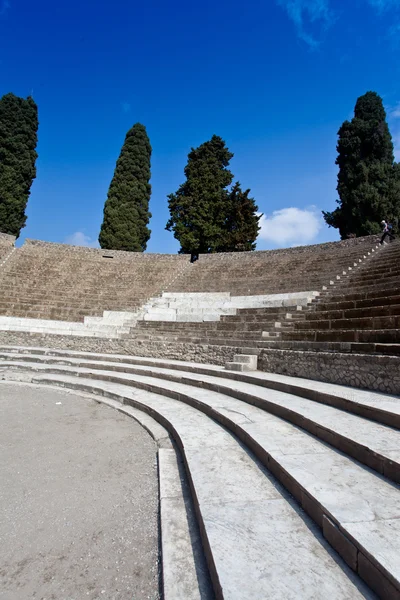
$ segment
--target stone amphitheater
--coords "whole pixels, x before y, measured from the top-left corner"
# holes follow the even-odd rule
[[[30,240],[15,249],[13,237],[0,235],[0,354],[3,385],[29,385],[36,390],[65,390],[110,407],[138,422],[157,445],[158,485],[157,509],[160,517],[161,595],[165,600],[364,599],[400,600],[400,242],[379,246],[376,236],[274,251],[203,255],[192,265],[187,255],[138,254],[69,246]],[[130,594],[100,596],[131,600]]]

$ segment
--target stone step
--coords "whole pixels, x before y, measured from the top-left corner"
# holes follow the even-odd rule
[[[400,286],[398,287],[392,288],[385,290],[370,291],[358,292],[356,293],[352,291],[350,286],[348,292],[338,293],[335,292],[329,295],[324,298],[324,302],[334,303],[338,302],[347,301],[357,301],[372,300],[380,298],[391,297],[400,297]]]
[[[400,302],[399,304],[375,306],[363,308],[355,308],[345,309],[309,311],[304,315],[306,321],[311,321],[325,319],[338,319],[371,317],[388,316],[395,316],[400,315]]]
[[[391,296],[387,295],[386,297],[382,296],[375,298],[369,298],[365,300],[343,300],[336,302],[331,302],[329,298],[323,300],[321,304],[317,304],[312,308],[317,312],[331,310],[349,310],[355,308],[368,308],[376,306],[391,306],[400,304],[400,295]],[[346,296],[342,297],[346,299]]]
[[[266,388],[288,393],[361,416],[379,423],[400,429],[400,405],[396,396],[350,388],[335,384],[260,371],[252,374],[240,375],[227,372],[217,365],[211,364],[202,364],[172,359],[135,356],[113,353],[111,354],[52,348],[8,345],[0,345],[0,353],[6,358],[17,360],[22,356],[24,361],[36,362],[39,356],[42,361],[45,356],[47,362],[51,364],[52,356],[57,361],[61,358],[78,359],[82,367],[88,361],[106,362],[111,368],[125,372],[125,365],[132,367],[143,366],[182,371],[204,375],[249,383]]]
[[[268,319],[272,319],[275,321],[289,321],[293,322],[296,320],[304,320],[306,315],[308,311],[306,309],[295,313],[284,311],[278,312],[264,313],[260,313],[256,312],[252,313],[231,315],[223,315],[221,318],[221,322],[233,323],[236,322],[242,323],[246,322],[263,321]]]
[[[275,328],[286,329],[294,327],[294,322],[290,321],[269,321],[261,320],[263,321],[239,322],[204,322],[198,323],[158,322],[138,321],[136,331],[149,332],[217,332],[223,333],[230,332],[249,332]],[[147,323],[152,323],[150,327]]]
[[[162,340],[175,341],[189,341],[192,343],[202,343],[202,340],[214,340],[216,344],[219,341],[224,344],[230,342],[230,340],[262,340],[262,329],[254,332],[225,332],[224,334],[209,330],[197,332],[184,331],[180,332],[174,332],[167,330],[157,330],[154,332],[145,333],[134,330],[129,331],[128,337],[132,339],[143,340],[164,341]],[[271,335],[275,332],[270,331]],[[278,331],[277,335],[281,333]]]
[[[232,362],[227,362],[224,367],[229,370],[242,372],[257,371],[257,363],[258,359],[256,355],[248,354],[249,355],[241,354],[235,354]]]
[[[356,570],[382,598],[394,598],[400,589],[398,556],[400,498],[397,490],[383,478],[377,476],[340,452],[304,431],[305,421],[304,408],[300,409],[302,430],[271,414],[271,406],[253,406],[234,397],[232,387],[229,394],[202,390],[203,385],[182,384],[165,377],[175,373],[135,375],[104,370],[19,363],[22,369],[34,368],[36,383],[57,383],[88,391],[97,390],[110,395],[122,394],[137,406],[144,408],[143,401],[154,416],[161,418],[179,443],[189,469],[192,465],[189,455],[190,440],[198,439],[204,426],[186,411],[186,404],[234,432],[245,446],[256,455],[287,488],[306,511],[322,529],[327,539],[352,568]],[[242,495],[248,491],[256,494],[259,502],[262,491],[255,481],[246,481],[246,473],[239,469],[239,460],[228,472],[236,471],[242,501],[240,514],[241,534],[238,539],[234,526],[236,543],[245,537],[253,542],[235,548],[235,562],[242,547],[246,550],[246,577],[240,573],[241,586],[236,578],[231,594],[222,597],[243,598],[265,597],[267,588],[253,588],[250,595],[244,594],[243,581],[252,580],[252,571],[247,564],[258,534],[265,531],[256,518],[255,501]],[[343,438],[347,441],[346,452],[352,447],[362,448],[365,443],[380,443],[379,456],[390,454],[389,432],[383,427],[378,434],[376,426],[357,417],[357,425],[348,423],[349,415],[334,417],[332,412],[323,416],[319,409],[316,417],[311,405],[308,412],[313,424],[321,426],[323,419],[331,432],[344,427]],[[213,451],[209,457],[201,437],[201,463],[205,477],[210,478],[215,471],[221,479],[225,474],[233,448],[227,453],[219,432],[207,430],[207,438],[213,441]],[[232,513],[228,502],[219,501],[212,506],[222,507],[224,516],[224,543],[228,533],[237,521],[238,514],[229,527],[226,520]],[[193,425],[187,438],[176,420],[171,424],[171,404],[178,396],[180,401],[175,413],[186,426]],[[128,389],[132,386],[148,392],[157,392],[163,399],[157,399],[149,405],[137,391],[133,393]],[[274,557],[277,551],[274,536],[269,529],[266,539],[260,544],[263,565],[268,550],[267,539],[275,544]],[[251,505],[252,515],[246,523],[253,523],[249,538],[243,525],[244,507]],[[332,592],[322,591],[321,598],[336,597],[340,589],[336,584]],[[298,598],[298,587],[294,587],[292,596],[285,587],[282,598]],[[203,519],[206,535],[208,523],[216,523],[220,514],[213,512],[213,519]],[[264,524],[276,521],[268,518],[265,505],[260,512]],[[191,474],[199,505],[203,496],[196,486],[196,477]],[[271,578],[257,577],[257,582],[271,587]],[[294,398],[287,398],[286,411],[291,412]],[[218,468],[212,468],[214,457],[223,458]],[[339,443],[339,432],[331,436],[329,443]],[[222,483],[223,490],[234,490],[235,486]],[[241,391],[234,386],[244,399],[248,389],[248,385]],[[302,571],[309,577],[311,571],[303,563]],[[279,407],[286,406],[281,394],[278,403]],[[219,376],[214,385],[226,385]],[[281,583],[289,580],[279,572]],[[213,558],[212,564],[225,564]],[[352,591],[348,596],[354,599],[356,591]],[[11,363],[12,368],[19,368],[17,363]],[[270,402],[270,390],[265,401]],[[232,543],[227,543],[231,555]],[[221,497],[213,493],[213,500]],[[218,573],[219,582],[224,578]],[[247,463],[244,455],[240,460]],[[328,576],[325,570],[323,580]]]
[[[377,269],[372,269],[370,265],[366,268],[357,272],[351,279],[352,283],[375,282],[386,281],[390,283],[392,282],[393,278],[400,278],[400,269],[397,263],[396,265],[390,266],[386,265],[384,269],[381,268]]]
[[[352,292],[353,293],[372,292],[382,290],[387,290],[392,287],[394,288],[399,286],[400,282],[400,278],[396,277],[389,280],[387,279],[381,281],[365,282],[355,280],[351,280],[340,282],[337,286],[337,292],[343,287],[347,288],[350,284]]]
[[[400,344],[390,343],[387,344],[383,343],[349,342],[317,342],[306,340],[283,340],[280,338],[276,340],[272,339],[264,343],[262,347],[266,348],[280,350],[292,350],[318,352],[331,352],[384,355],[393,356],[400,356]]]
[[[396,315],[392,316],[388,316],[343,318],[336,318],[320,320],[313,319],[300,322],[294,324],[294,330],[297,331],[310,330],[308,329],[318,330],[339,329],[343,330],[348,329],[400,329],[400,315]]]
[[[324,330],[317,330],[294,331],[288,332],[283,331],[281,334],[282,340],[312,341],[323,342],[327,341],[340,342],[352,342],[375,343],[387,344],[396,343],[400,343],[400,329],[371,330],[369,329],[360,330],[348,329]]]
[[[56,305],[61,302],[65,305],[66,302],[72,302],[71,306],[86,306],[90,307],[92,304],[107,303],[119,305],[121,301],[125,302],[142,303],[144,298],[131,294],[126,294],[119,296],[116,291],[112,294],[87,295],[79,291],[79,297],[75,288],[75,293],[70,295],[59,292],[55,293],[49,288],[44,294],[23,294],[20,290],[16,290],[12,295],[2,290],[1,303],[3,304],[27,303],[31,305],[36,304],[47,304]]]

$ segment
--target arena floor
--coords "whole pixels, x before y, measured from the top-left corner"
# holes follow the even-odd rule
[[[156,445],[147,433],[133,420],[112,409],[72,393],[17,384],[1,384],[0,389],[0,512],[0,600],[79,600],[87,599],[124,600],[159,600],[158,495]]]

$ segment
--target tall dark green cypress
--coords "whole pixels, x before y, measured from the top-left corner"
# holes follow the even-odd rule
[[[323,212],[326,223],[330,226],[339,229],[342,240],[352,235],[360,236],[379,233],[382,219],[396,220],[400,214],[400,198],[396,192],[398,185],[398,168],[394,161],[392,140],[386,120],[386,114],[380,96],[374,92],[368,92],[357,100],[354,113],[354,118],[350,121],[345,121],[338,132],[339,138],[337,147],[338,155],[336,163],[339,167],[337,190],[339,194],[338,207],[332,212]]]
[[[176,192],[168,196],[170,215],[166,229],[174,232],[174,237],[181,243],[180,253],[206,253],[222,251],[234,251],[254,249],[258,228],[257,206],[249,196],[249,190],[243,193],[238,182],[229,192],[228,188],[232,183],[233,175],[228,168],[232,155],[221,137],[214,135],[210,140],[191,150],[185,170],[186,180]]]
[[[180,253],[207,253],[216,251],[221,240],[221,235],[226,216],[226,187],[231,184],[233,176],[228,166],[233,154],[229,151],[221,137],[213,135],[212,139],[191,150],[188,156],[188,161],[184,171],[186,180],[175,193],[168,195],[170,216],[165,229],[174,231],[174,237],[181,243]]]
[[[256,240],[260,229],[259,222],[261,216],[258,212],[258,208],[254,199],[249,196],[250,190],[243,191],[239,182],[236,182],[229,193],[227,193],[227,214],[220,245],[218,251],[230,252],[249,251],[255,250],[256,246]]]
[[[3,96],[0,100],[0,231],[9,234],[19,237],[21,229],[25,226],[26,218],[25,212],[33,180],[36,176],[36,170],[35,163],[37,158],[36,147],[37,143],[38,117],[37,105],[31,97],[24,99],[10,93]]]
[[[151,232],[148,226],[151,215],[149,211],[149,204],[151,192],[150,179],[150,162],[152,150],[145,126],[137,122],[126,134],[125,141],[116,164],[114,175],[109,188],[108,195],[104,208],[104,216],[99,237],[99,243],[102,248],[139,252],[143,252],[146,248]]]

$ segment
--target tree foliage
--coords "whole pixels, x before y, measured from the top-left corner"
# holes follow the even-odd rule
[[[35,164],[37,156],[36,150],[38,125],[38,115],[37,106],[31,97],[24,99],[10,93],[3,96],[0,100],[0,231],[18,237],[26,222],[26,216],[25,212],[33,180],[36,176]]]
[[[232,189],[227,195],[227,202],[226,207],[227,211],[227,215],[224,226],[224,231],[218,251],[230,252],[241,251],[251,251],[256,249],[256,241],[260,227],[259,226],[259,221],[262,216],[257,214],[258,208],[253,198],[249,197],[250,189],[242,191],[240,183],[236,182]]]
[[[250,190],[243,192],[237,182],[231,190],[227,189],[232,183],[234,177],[228,167],[233,154],[229,151],[221,137],[214,135],[211,139],[190,152],[185,170],[186,181],[180,186],[177,192],[168,196],[170,215],[166,229],[174,232],[174,237],[181,243],[180,253],[206,253],[222,251],[254,250],[258,229],[258,222],[260,217],[256,215],[257,207],[253,199],[248,197]]]
[[[102,248],[138,252],[145,251],[151,232],[147,226],[152,215],[149,211],[149,202],[151,193],[150,176],[151,145],[144,126],[137,122],[126,134],[125,141],[116,164],[114,175],[110,185],[104,208],[104,216],[99,237],[99,243]]]
[[[324,218],[328,225],[339,229],[342,240],[353,234],[357,236],[374,234],[380,231],[382,219],[396,220],[400,215],[399,177],[400,171],[394,160],[392,140],[386,120],[386,114],[380,96],[374,92],[368,92],[357,100],[353,120],[344,122],[338,132],[339,138],[337,146],[338,155],[336,161],[339,168],[337,189],[339,194],[338,207],[332,212],[323,212]]]

